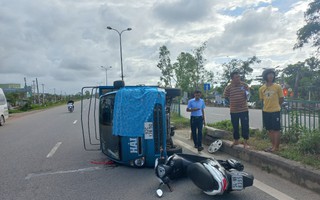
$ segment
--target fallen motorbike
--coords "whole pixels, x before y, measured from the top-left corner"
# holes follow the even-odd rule
[[[155,162],[155,172],[160,182],[157,192],[158,197],[162,197],[163,193],[161,187],[166,184],[170,191],[172,190],[169,184],[171,180],[183,177],[189,177],[195,185],[201,189],[205,193],[209,195],[221,195],[233,191],[240,191],[245,188],[253,185],[254,176],[253,175],[243,171],[244,167],[242,163],[234,159],[222,160],[217,160],[213,158],[204,157],[196,155],[184,154],[174,154],[166,159],[164,158],[158,158]]]

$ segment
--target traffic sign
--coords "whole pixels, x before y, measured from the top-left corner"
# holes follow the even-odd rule
[[[210,90],[210,84],[208,83],[204,83],[204,90],[206,91]]]

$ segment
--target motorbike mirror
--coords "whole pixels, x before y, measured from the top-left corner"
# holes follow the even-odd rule
[[[156,192],[158,197],[161,198],[163,195],[163,191],[161,189],[157,189],[157,191]]]

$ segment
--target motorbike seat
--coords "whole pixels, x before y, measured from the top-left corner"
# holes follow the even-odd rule
[[[205,191],[210,191],[215,190],[219,188],[219,185],[217,181],[213,178],[211,173],[204,167],[204,165],[198,162],[197,162],[188,166],[187,173],[188,173],[188,177],[192,180],[194,184],[202,190]]]

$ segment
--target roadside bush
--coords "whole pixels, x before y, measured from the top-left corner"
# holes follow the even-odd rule
[[[21,106],[19,110],[23,111],[27,111],[32,109],[32,105],[31,102],[27,101],[29,102],[26,102],[22,107]]]
[[[297,144],[298,145],[298,149],[303,152],[309,154],[307,153],[314,154],[320,154],[320,130],[316,130],[312,131],[306,132],[299,137],[299,140]]]
[[[233,131],[233,129],[232,125],[231,120],[224,120],[219,122],[213,123],[208,124],[208,126],[223,130],[225,130],[231,132]]]
[[[250,137],[255,137],[261,139],[263,139],[264,140],[269,138],[266,130],[264,128],[262,131],[258,129],[252,129],[248,130],[250,131]]]
[[[304,135],[302,134],[308,131],[304,128],[300,126],[294,126],[287,131],[282,133],[281,136],[281,142],[284,143],[288,144],[291,143],[296,143],[298,142],[301,135]]]

